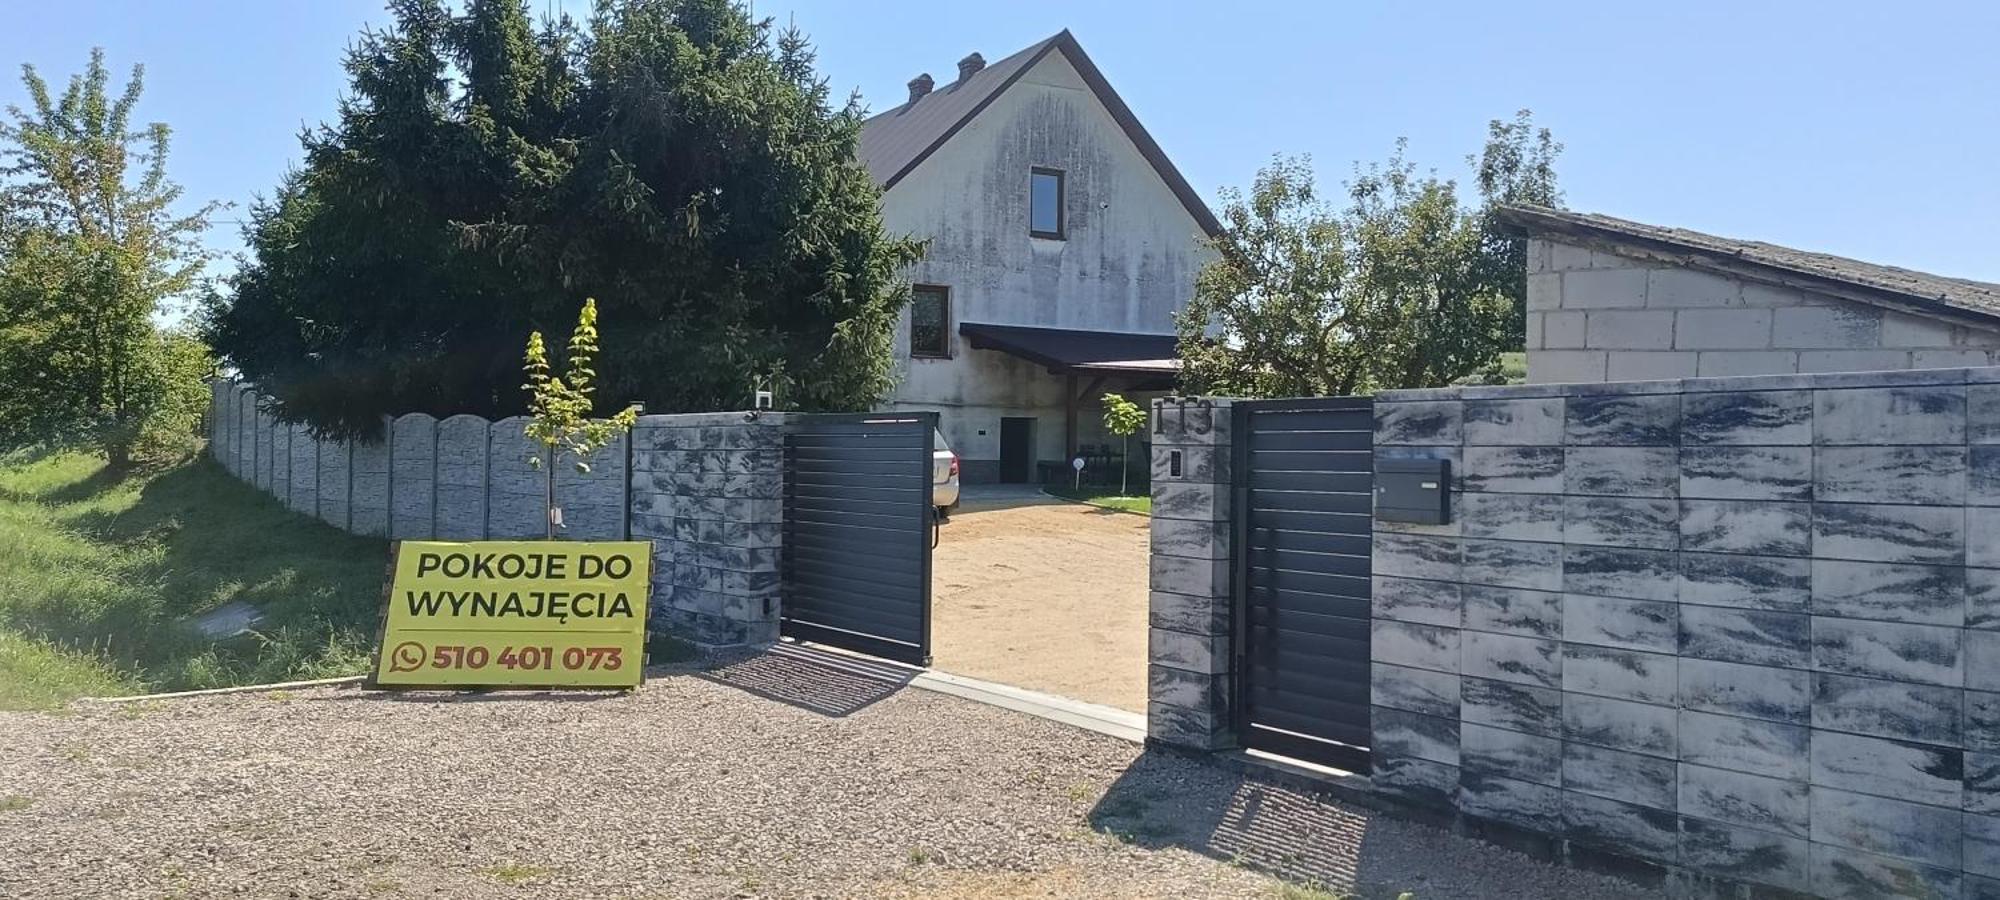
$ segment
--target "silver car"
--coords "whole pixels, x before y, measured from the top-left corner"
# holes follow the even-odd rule
[[[952,451],[942,431],[937,429],[934,433],[934,447],[932,458],[933,501],[940,519],[945,518],[951,509],[958,505],[960,493],[960,463],[958,455]]]

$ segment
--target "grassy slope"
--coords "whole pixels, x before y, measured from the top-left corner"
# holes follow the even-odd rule
[[[77,696],[113,696],[132,692],[138,688],[133,679],[88,655],[66,651],[7,631],[0,631],[0,710],[37,709],[53,707]]]
[[[364,665],[379,605],[386,546],[382,541],[355,537],[293,513],[205,460],[114,480],[93,457],[77,454],[0,457],[0,669],[0,706],[42,704],[117,686],[169,690],[358,672]],[[268,614],[257,634],[218,645],[201,640],[181,624],[189,617],[234,600],[249,602]]]

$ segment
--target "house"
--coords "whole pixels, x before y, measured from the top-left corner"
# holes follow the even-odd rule
[[[905,274],[914,294],[896,335],[898,385],[884,408],[936,411],[967,482],[1037,480],[1037,463],[1060,464],[1084,445],[1106,443],[1098,398],[1106,391],[1137,393],[1170,390],[1176,366],[1173,314],[1191,298],[1196,275],[1209,256],[1203,239],[1221,226],[1067,30],[990,65],[976,52],[958,62],[956,80],[939,86],[928,73],[909,81],[908,101],[865,121],[857,155],[884,191],[883,214],[887,230],[929,240],[928,254]]]
[[[1695,377],[1985,366],[2000,363],[2000,284],[1953,278],[1768,244],[1622,220],[1607,216],[1525,206],[1502,209],[1501,218],[1528,238],[1527,353],[1529,382],[1595,382]]]

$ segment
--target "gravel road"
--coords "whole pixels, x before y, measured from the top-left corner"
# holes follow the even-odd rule
[[[387,695],[337,688],[110,705],[84,702],[61,714],[0,713],[0,897],[75,897],[1317,897],[1252,870],[1260,866],[1368,898],[1412,890],[1420,900],[1642,896],[1631,887],[1257,782],[1214,766],[964,700],[837,675],[808,660],[763,658],[658,673],[634,695]]]

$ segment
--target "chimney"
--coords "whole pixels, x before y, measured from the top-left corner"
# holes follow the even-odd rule
[[[932,77],[926,72],[908,82],[909,94],[909,102],[914,103],[930,93],[934,85]]]
[[[973,52],[958,62],[959,81],[963,82],[981,70],[985,67],[985,61],[980,53]]]

